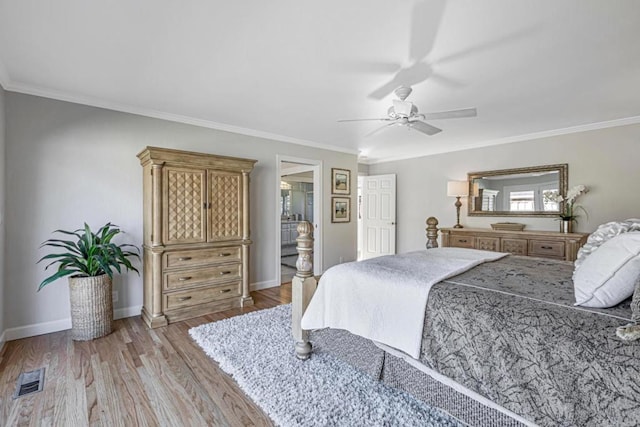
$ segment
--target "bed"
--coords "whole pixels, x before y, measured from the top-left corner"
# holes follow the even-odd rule
[[[483,262],[434,283],[429,290],[420,330],[418,353],[403,344],[385,345],[386,336],[371,336],[355,328],[356,335],[338,328],[310,333],[300,326],[301,316],[315,290],[315,279],[309,274],[294,280],[293,325],[299,355],[306,358],[311,350],[308,342],[310,338],[317,349],[331,351],[391,385],[406,390],[428,403],[438,406],[471,425],[594,425],[631,426],[640,424],[640,341],[623,341],[615,335],[616,328],[632,321],[630,298],[608,309],[575,307],[572,277],[574,266],[572,262],[508,255]],[[309,267],[310,229],[302,228],[298,242],[302,263],[297,266],[299,270]],[[314,311],[315,300],[322,300],[322,306],[334,304],[343,297],[319,290],[308,313]],[[367,270],[367,264],[361,264],[360,270]],[[431,240],[437,235],[431,229]]]

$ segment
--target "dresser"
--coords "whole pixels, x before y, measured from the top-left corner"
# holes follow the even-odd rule
[[[249,175],[255,164],[255,160],[228,157],[153,147],[148,147],[138,154],[143,170],[143,273],[144,289],[142,315],[145,322],[152,328],[164,326],[168,323],[240,306],[252,305],[253,301],[249,293],[249,248],[251,244],[249,226]]]
[[[498,231],[490,229],[456,228],[442,228],[442,247],[459,247],[502,252],[506,252],[517,255],[539,257],[571,261],[576,259],[578,250],[586,241],[589,234],[577,233],[564,233],[545,231]]]

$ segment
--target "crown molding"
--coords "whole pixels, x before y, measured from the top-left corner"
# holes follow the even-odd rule
[[[357,150],[286,136],[258,130],[216,122],[208,120],[179,115],[166,112],[107,101],[97,98],[74,95],[64,92],[13,82],[8,82],[4,89],[9,91],[95,107],[169,121],[244,135],[305,146],[320,149],[357,155]],[[0,73],[0,84],[2,76]]]
[[[421,156],[411,155],[378,160],[367,161],[360,159],[360,163],[371,165],[398,161],[434,155],[468,150],[512,143],[522,142],[558,136],[609,128],[636,124],[640,124],[640,116],[633,116],[631,117],[606,121],[551,130],[520,135],[492,140],[483,141],[477,144],[470,144],[459,147],[453,150],[440,150],[431,152]]]

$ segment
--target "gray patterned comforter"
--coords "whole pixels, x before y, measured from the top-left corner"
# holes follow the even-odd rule
[[[628,301],[609,309],[586,309],[573,306],[572,263],[527,257],[510,256],[502,260],[484,264],[435,286],[431,290],[426,312],[424,334],[420,360],[428,366],[537,424],[553,426],[631,426],[640,425],[640,341],[626,342],[616,337],[615,328],[632,317]]]

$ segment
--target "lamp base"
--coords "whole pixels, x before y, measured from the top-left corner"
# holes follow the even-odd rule
[[[456,211],[457,221],[453,228],[463,228],[463,227],[460,223],[460,208],[462,205],[461,201],[460,200],[460,196],[456,196],[456,201],[454,204],[455,208],[456,206]]]

